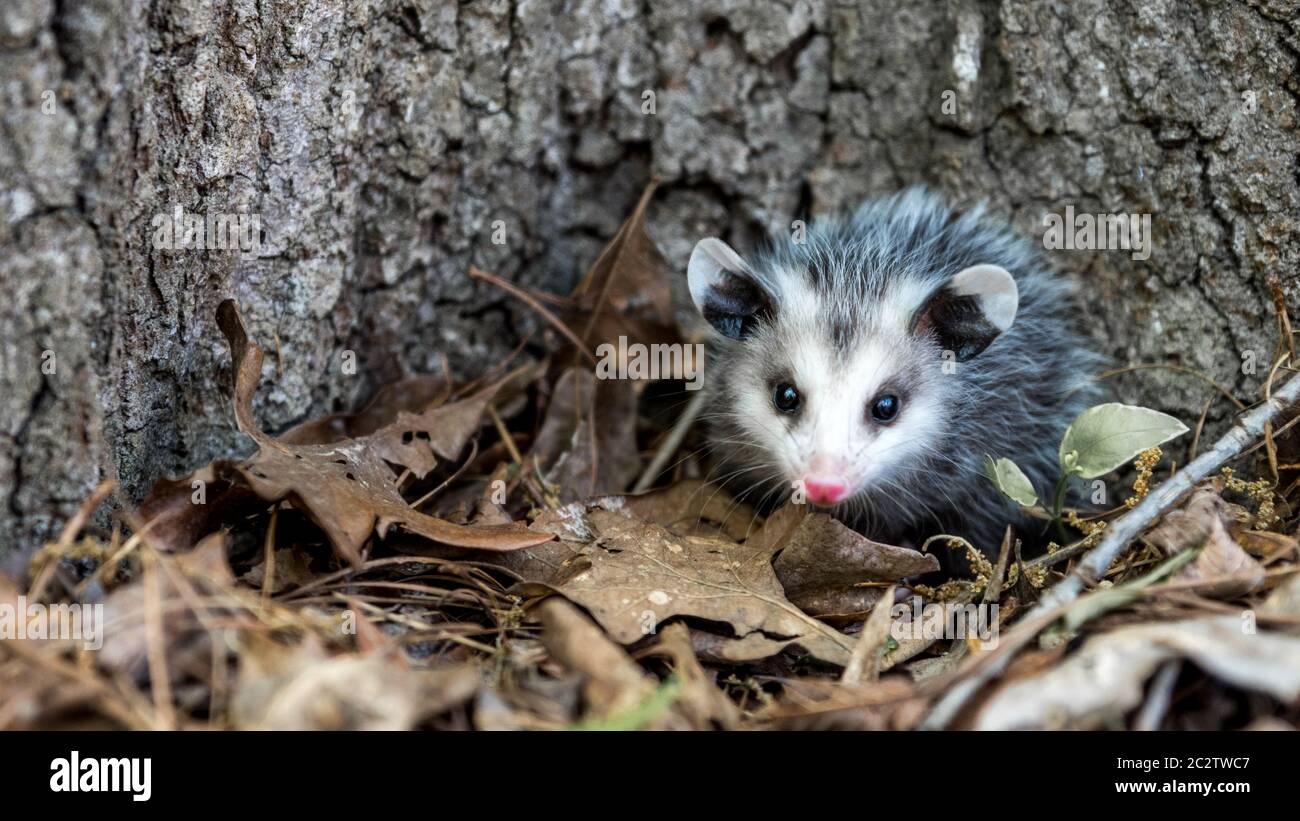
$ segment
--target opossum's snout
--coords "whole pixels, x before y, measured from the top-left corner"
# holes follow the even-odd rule
[[[842,461],[818,454],[810,460],[807,473],[802,477],[801,482],[808,500],[815,505],[831,506],[843,501],[852,494],[852,485],[846,477],[846,466]]]
[[[837,504],[849,496],[849,487],[836,479],[824,479],[811,477],[805,477],[803,482],[808,500],[815,505],[829,506]]]

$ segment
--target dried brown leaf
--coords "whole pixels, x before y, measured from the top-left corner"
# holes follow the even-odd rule
[[[661,525],[677,535],[706,536],[740,542],[746,538],[756,519],[755,511],[747,505],[734,501],[722,488],[699,479],[688,479],[666,487],[623,497],[623,506],[627,512],[641,519]]]
[[[326,444],[337,441],[364,437],[393,423],[401,412],[417,413],[439,406],[451,398],[451,385],[440,375],[421,375],[400,380],[380,388],[364,408],[355,413],[336,413],[303,422],[283,432],[276,438],[287,444]]]
[[[274,564],[271,589],[267,592],[277,594],[287,590],[299,587],[313,580],[317,575],[311,569],[311,556],[301,550],[286,547],[276,549],[271,557]],[[239,578],[257,590],[263,590],[267,569],[265,559],[261,559]]]
[[[600,628],[572,604],[560,597],[549,597],[538,606],[543,628],[542,642],[554,659],[583,677],[583,691],[588,717],[601,718],[634,708],[655,690],[656,684],[627,654],[621,647],[608,639]]]
[[[248,338],[234,301],[226,301],[218,308],[218,323],[230,342],[236,375],[234,405],[238,428],[256,442],[260,450],[249,460],[228,466],[240,482],[266,501],[287,501],[306,512],[325,533],[338,554],[359,567],[361,548],[374,530],[382,537],[394,525],[441,544],[492,550],[509,550],[539,543],[539,535],[518,524],[477,527],[458,525],[413,510],[398,492],[394,475],[369,437],[319,445],[289,445],[265,435],[254,421],[250,402],[260,380],[263,351]]]
[[[1204,546],[1194,560],[1175,575],[1174,581],[1211,580],[1227,576],[1239,577],[1233,579],[1207,582],[1192,589],[1207,597],[1232,598],[1258,589],[1265,580],[1264,568],[1240,546],[1230,535],[1225,517],[1226,502],[1213,489],[1203,488],[1194,493],[1183,508],[1166,514],[1162,522],[1145,535],[1145,539],[1160,548],[1168,557],[1190,548]]]
[[[672,296],[668,282],[666,265],[657,247],[646,231],[645,224],[647,210],[658,182],[652,180],[645,189],[632,213],[612,240],[608,243],[573,293],[597,313],[592,331],[583,334],[590,344],[615,340],[621,334],[631,340],[649,342],[637,328],[637,323],[662,328],[674,328]]]
[[[149,541],[159,549],[177,552],[188,549],[223,523],[265,507],[264,502],[252,491],[226,478],[235,463],[228,460],[217,460],[187,476],[175,480],[165,478],[156,482],[138,510],[139,519],[149,523]]]
[[[714,675],[702,667],[693,650],[691,632],[684,624],[674,623],[666,626],[659,634],[659,643],[644,652],[648,655],[665,657],[671,660],[674,674],[678,676],[682,685],[673,709],[688,720],[690,727],[697,729],[732,729],[740,724],[740,712],[736,705],[718,686]]]
[[[623,491],[636,476],[641,466],[635,438],[636,399],[632,383],[625,380],[597,380],[590,370],[570,369],[563,374],[555,386],[545,421],[527,458],[539,468],[550,482],[558,487],[560,500],[566,502]]]
[[[435,467],[439,458],[447,460],[456,459],[470,439],[481,428],[488,403],[502,399],[503,389],[524,377],[530,378],[539,371],[535,365],[526,365],[462,399],[428,408],[418,413],[399,411],[395,421],[364,437],[370,448],[384,460],[410,469],[415,478],[423,478]]]
[[[877,681],[881,670],[881,660],[890,637],[891,615],[895,587],[890,585],[873,608],[863,626],[849,662],[844,669],[841,680],[844,684],[855,685],[861,683],[864,674],[869,681]]]
[[[879,597],[881,586],[897,582],[909,577],[939,570],[939,563],[934,555],[870,540],[828,515],[795,505],[788,505],[775,512],[749,542],[780,553],[775,562],[776,573],[791,601],[813,615],[824,616],[860,613],[870,609]]]
[[[554,589],[586,608],[617,642],[634,643],[669,618],[685,616],[729,625],[736,635],[717,650],[731,661],[768,657],[793,644],[826,662],[843,665],[854,646],[852,639],[802,612],[787,600],[773,570],[770,551],[718,540],[677,536],[659,525],[641,521],[617,509],[622,500],[601,500],[589,511],[577,503],[534,525],[564,535],[561,541],[500,558],[528,582]]]
[[[1258,609],[1264,614],[1288,617],[1300,617],[1300,573],[1284,579],[1270,592],[1268,596]]]

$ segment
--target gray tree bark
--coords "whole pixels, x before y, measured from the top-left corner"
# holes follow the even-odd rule
[[[799,217],[847,206],[862,197],[925,181],[965,201],[983,198],[1035,237],[1052,211],[1153,214],[1155,252],[1144,262],[1123,251],[1063,251],[1052,256],[1081,280],[1095,337],[1117,364],[1166,361],[1201,370],[1244,397],[1259,389],[1276,346],[1268,279],[1279,277],[1290,301],[1297,297],[1300,13],[1297,0],[957,0],[790,0],[459,0],[4,0],[0,27],[0,547],[31,547],[50,535],[102,476],[116,476],[135,499],[156,479],[241,450],[226,397],[230,366],[212,315],[220,299],[233,296],[271,357],[257,409],[267,430],[356,403],[377,386],[407,373],[437,371],[444,351],[456,376],[468,378],[503,355],[535,321],[523,306],[464,274],[471,263],[533,287],[565,291],[613,233],[652,173],[663,180],[650,220],[652,234],[679,270],[698,236],[719,234],[741,247]],[[194,215],[255,214],[262,220],[257,253],[158,248],[155,218],[179,207]],[[1195,419],[1212,390],[1186,373],[1148,371],[1119,379],[1122,396]]]

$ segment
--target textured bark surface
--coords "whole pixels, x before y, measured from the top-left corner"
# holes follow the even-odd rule
[[[650,229],[679,270],[698,236],[718,233],[740,247],[798,217],[850,205],[858,198],[924,180],[964,200],[984,198],[1036,237],[1049,211],[1152,213],[1156,249],[1144,262],[1123,251],[1058,252],[1057,263],[1080,277],[1096,337],[1116,362],[1171,362],[1197,368],[1246,397],[1262,383],[1276,340],[1267,280],[1276,275],[1296,305],[1300,201],[1300,4],[1293,0],[1040,0],[966,1],[524,0],[5,0],[0,25],[0,546],[30,546],[50,533],[102,475],[116,475],[135,498],[155,479],[246,448],[230,422],[227,355],[212,316],[220,299],[233,296],[271,356],[257,412],[268,431],[323,411],[353,406],[376,386],[407,373],[436,371],[445,352],[457,377],[471,376],[506,352],[535,321],[523,307],[464,274],[470,263],[534,287],[566,290],[613,232],[652,173],[663,178]],[[150,221],[180,204],[189,214],[259,214],[264,238],[258,254],[157,249]],[[1149,370],[1121,381],[1122,396],[1195,418],[1212,391],[1187,374]],[[1242,373],[1243,352],[1259,357],[1256,374]],[[346,351],[356,352],[356,373],[342,368]]]

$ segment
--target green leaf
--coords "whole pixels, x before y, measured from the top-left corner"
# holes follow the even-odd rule
[[[986,474],[1004,495],[1023,506],[1030,507],[1037,503],[1037,495],[1030,481],[1020,468],[1011,460],[1004,457],[996,460],[986,454],[985,461]]]
[[[1067,429],[1060,446],[1060,462],[1064,471],[1088,479],[1096,478],[1121,466],[1146,450],[1164,443],[1187,432],[1188,428],[1175,417],[1146,408],[1115,403],[1107,403],[1084,410]]]

